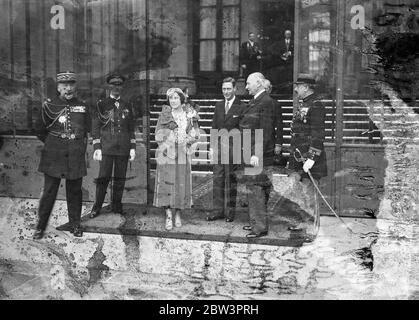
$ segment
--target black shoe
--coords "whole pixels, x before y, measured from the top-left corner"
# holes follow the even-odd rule
[[[256,233],[252,232],[246,235],[246,238],[255,238],[265,236],[267,235],[267,231],[263,231],[265,232]]]
[[[243,225],[243,230],[250,231],[252,230],[252,227],[249,225],[245,225],[244,227]]]
[[[34,234],[33,235],[33,239],[35,240],[39,240],[43,238],[44,232],[43,230],[36,230]]]
[[[81,226],[77,226],[75,227],[74,227],[73,231],[73,235],[76,237],[81,237],[83,236],[83,232]]]
[[[215,215],[209,215],[211,216],[207,216],[206,219],[208,221],[212,221],[219,220],[224,218],[223,216]]]
[[[101,213],[100,211],[102,210],[98,209],[92,209],[89,216],[91,217],[89,218],[93,218],[97,216]]]
[[[116,213],[117,214],[123,214],[123,208],[122,204],[118,204],[116,205],[112,205],[112,212]]]

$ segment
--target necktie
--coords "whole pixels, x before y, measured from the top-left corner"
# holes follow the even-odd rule
[[[230,101],[226,100],[225,109],[225,113],[227,114],[229,110],[229,102]]]

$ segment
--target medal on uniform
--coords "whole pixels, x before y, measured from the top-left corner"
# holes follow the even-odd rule
[[[58,121],[62,124],[66,122],[67,118],[67,117],[63,115],[59,117]]]
[[[75,134],[71,134],[70,137],[70,139],[75,139]]]

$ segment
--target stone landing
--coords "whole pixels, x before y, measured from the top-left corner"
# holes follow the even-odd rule
[[[354,219],[344,219],[357,234],[352,235],[332,217],[321,217],[320,233],[314,242],[298,248],[236,243],[231,243],[108,234],[85,233],[84,238],[74,238],[69,232],[57,231],[56,227],[67,222],[65,201],[57,201],[45,238],[36,242],[31,237],[36,219],[37,200],[0,198],[0,299],[7,299],[415,299],[419,298],[418,253],[418,224],[396,223],[392,220]]]

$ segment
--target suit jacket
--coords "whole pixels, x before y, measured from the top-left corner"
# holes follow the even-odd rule
[[[236,97],[233,104],[230,107],[227,114],[225,112],[225,100],[220,101],[216,103],[213,117],[212,126],[213,129],[226,129],[229,131],[235,128],[239,129],[239,121],[242,110],[247,106]]]
[[[259,43],[255,42],[254,41],[253,46],[251,46],[249,41],[248,41],[241,43],[241,46],[239,54],[240,65],[245,64],[248,68],[252,66],[255,66],[260,62],[256,59],[259,54],[260,47]]]
[[[262,92],[256,99],[252,99],[242,112],[241,119],[239,125],[241,132],[245,129],[252,129],[251,146],[251,155],[255,155],[255,129],[263,129],[263,165],[268,166],[273,164],[274,150],[277,132],[274,123],[275,119],[274,112],[276,105],[275,99],[274,101],[267,92]],[[247,147],[243,140],[243,148]]]
[[[282,60],[283,61],[287,63],[288,63],[292,62],[294,54],[294,40],[292,39],[290,39],[290,43],[289,43],[288,47],[287,47],[285,39],[282,39],[280,43],[280,50],[279,55],[282,56],[285,52],[290,51],[291,51],[292,54],[286,61]]]
[[[217,130],[225,129],[229,132],[234,129],[239,129],[239,124],[241,113],[246,106],[247,105],[242,102],[236,97],[233,103],[228,110],[227,115],[225,112],[225,99],[216,103],[215,108],[212,124],[212,129],[219,129]],[[232,163],[233,149],[233,139],[229,139],[229,155],[230,163]],[[217,139],[219,155],[221,150],[221,139],[219,138]]]

